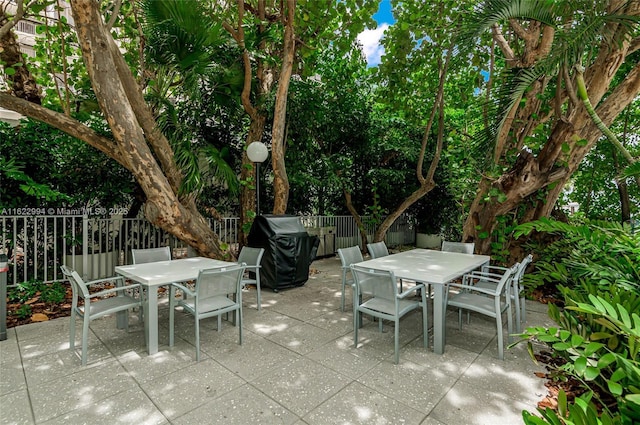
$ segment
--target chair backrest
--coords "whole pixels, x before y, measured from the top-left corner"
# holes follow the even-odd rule
[[[477,272],[472,272],[464,277],[466,284],[475,284],[473,281],[479,280],[483,282],[493,283],[495,285],[495,289],[493,289],[493,296],[500,296],[504,295],[505,291],[510,291],[512,281],[520,263],[516,263],[511,267],[505,270],[501,275],[496,272],[487,273]],[[468,278],[471,278],[473,282],[469,282]],[[484,289],[489,289],[485,287]]]
[[[502,294],[506,291],[510,291],[506,293],[510,295],[512,286],[511,284],[518,269],[520,263],[517,263],[512,266],[505,272],[500,280],[496,289],[496,293]],[[507,295],[507,299],[509,298]]]
[[[61,269],[63,274],[69,281],[72,288],[73,298],[75,302],[78,295],[84,299],[88,299],[90,295],[86,284],[84,281],[76,271],[62,264]]]
[[[514,281],[519,283],[524,275],[525,272],[528,265],[532,262],[533,258],[533,254],[529,254],[520,262],[513,278]]]
[[[207,302],[207,299],[219,296],[224,296],[232,294],[236,294],[236,302],[241,303],[241,291],[242,286],[241,281],[245,268],[245,264],[235,264],[227,267],[223,267],[200,270],[196,283],[195,290],[197,294],[196,301],[196,308]]]
[[[452,242],[448,241],[443,241],[442,244],[441,251],[452,252],[471,254],[474,254],[475,243]]]
[[[388,256],[389,254],[388,249],[384,241],[380,241],[382,242],[379,242],[367,244],[367,248],[371,258],[373,259],[381,257]]]
[[[358,263],[364,261],[361,250],[359,246],[352,246],[354,247],[342,248],[338,249],[338,254],[343,268],[349,268],[350,264]]]
[[[167,246],[165,247],[142,249],[132,249],[132,254],[133,264],[138,264],[161,261],[171,260],[171,252],[170,247]]]
[[[242,264],[243,262],[247,268],[258,266],[260,265],[262,257],[265,251],[264,248],[256,248],[244,246],[241,251],[238,257],[238,263]]]
[[[376,298],[380,298],[394,302],[396,301],[398,292],[398,287],[394,273],[391,271],[376,270],[360,267],[355,265],[351,265],[351,272],[354,277],[355,287],[354,299],[358,299],[363,295]]]

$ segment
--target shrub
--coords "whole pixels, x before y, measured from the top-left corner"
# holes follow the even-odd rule
[[[559,395],[558,410],[539,410],[542,418],[523,413],[526,424],[640,424],[640,317],[637,313],[640,309],[640,234],[634,234],[627,228],[617,224],[598,222],[572,225],[546,219],[519,226],[516,230],[516,236],[536,230],[562,236],[544,250],[537,264],[534,280],[556,282],[564,299],[565,308],[549,305],[549,316],[558,324],[557,328],[530,327],[521,336],[520,342],[527,341],[532,352],[531,342],[535,340],[546,344],[554,355],[566,361],[555,371],[558,377],[572,377],[584,387],[585,393],[571,404],[563,394]]]
[[[66,287],[62,283],[58,282],[54,282],[45,286],[40,295],[40,300],[51,305],[56,304],[62,303],[65,299],[66,293]]]

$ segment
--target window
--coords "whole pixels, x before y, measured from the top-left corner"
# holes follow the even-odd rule
[[[23,32],[23,33],[35,35],[36,33],[36,24],[35,22],[20,20],[17,25],[15,29],[19,32]]]

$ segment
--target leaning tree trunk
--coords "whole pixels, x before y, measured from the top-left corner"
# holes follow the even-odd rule
[[[494,181],[483,179],[464,226],[464,241],[476,243],[476,252],[490,254],[491,234],[495,229],[497,218],[524,205],[524,213],[520,221],[525,222],[549,216],[564,187],[583,159],[596,142],[601,138],[602,134],[583,106],[579,104],[567,119],[557,123],[543,148],[537,156],[525,150],[521,152],[516,162],[509,171]],[[596,110],[604,123],[608,126],[615,118],[640,92],[640,64],[638,64]],[[593,71],[593,83],[589,91],[593,98],[599,100],[604,96],[611,80],[622,61],[617,59],[621,52],[615,51],[598,60]],[[492,188],[503,194],[502,203],[495,198],[485,201]],[[546,189],[545,195],[538,199],[540,189]],[[569,144],[569,153],[566,152],[565,144]],[[563,163],[563,168],[557,165]]]
[[[184,206],[150,149],[134,109],[128,99],[129,95],[118,73],[112,71],[117,70],[118,60],[114,59],[110,45],[113,41],[104,27],[98,3],[90,0],[72,0],[71,5],[80,45],[92,85],[102,111],[110,127],[119,152],[121,161],[133,175],[147,196],[147,201],[144,208],[147,219],[154,224],[174,235],[194,248],[200,254],[221,259],[224,255],[219,246],[218,238],[195,208],[193,201],[189,199]]]
[[[546,142],[537,155],[522,148],[522,143],[542,121],[535,121],[531,116],[540,115],[538,110],[534,111],[528,110],[546,85],[546,80],[539,80],[526,95],[526,101],[520,102],[525,107],[516,113],[510,112],[509,116],[514,117],[500,134],[511,134],[516,136],[510,145],[500,143],[494,158],[503,158],[508,149],[521,149],[516,161],[506,173],[494,180],[483,177],[463,228],[463,241],[476,243],[476,252],[490,254],[492,237],[499,216],[519,211],[518,221],[522,223],[550,215],[565,185],[588,152],[603,135],[574,90],[576,83],[568,78],[568,74],[565,70],[565,85],[567,92],[556,96],[548,110],[557,112]],[[626,29],[612,24],[612,36],[603,40],[595,59],[586,71],[584,81],[591,103],[604,124],[608,126],[640,92],[640,64],[636,64],[609,94],[614,78],[628,55],[639,47],[637,40],[632,43],[624,34]],[[638,13],[640,5],[629,3],[634,10],[627,10],[630,14]],[[548,50],[537,50],[537,59],[545,58]],[[571,100],[564,110],[559,105],[567,99]],[[500,199],[489,195],[500,192]],[[535,41],[537,37],[529,37]]]
[[[452,54],[453,48],[452,44],[447,50],[444,62],[439,62],[439,84],[434,103],[431,109],[429,118],[423,134],[421,149],[416,167],[416,176],[419,183],[419,187],[398,205],[392,213],[388,215],[378,228],[374,236],[374,242],[378,242],[383,241],[387,231],[395,221],[399,217],[410,207],[435,188],[436,184],[434,178],[442,154],[444,135],[444,94],[446,78],[448,73],[448,68]],[[438,131],[436,145],[433,157],[426,175],[423,174],[423,167],[425,155],[432,127],[437,113],[438,115]]]

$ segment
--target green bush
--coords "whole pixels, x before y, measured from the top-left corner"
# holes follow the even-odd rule
[[[37,296],[38,292],[42,291],[45,287],[42,281],[38,281],[33,279],[28,281],[19,283],[15,286],[10,288],[7,295],[9,302],[24,303],[29,300]]]
[[[566,361],[553,372],[560,378],[574,378],[584,388],[585,394],[570,404],[561,393],[557,410],[538,410],[542,417],[522,413],[526,424],[615,424],[628,425],[640,423],[640,315],[640,234],[634,234],[627,228],[617,224],[598,222],[572,225],[546,219],[519,226],[515,235],[527,234],[534,230],[558,236],[558,240],[543,250],[532,280],[539,282],[551,282],[557,284],[564,300],[564,309],[554,305],[549,305],[549,315],[559,326],[554,328],[529,328],[521,336],[521,341],[527,341],[532,352],[531,341],[538,341],[547,345],[554,355]]]
[[[54,282],[45,286],[40,295],[40,300],[44,302],[52,305],[61,303],[65,300],[66,292],[66,287],[60,282]]]
[[[23,304],[12,314],[14,314],[20,319],[24,319],[31,316],[32,312],[32,307],[28,304]]]

